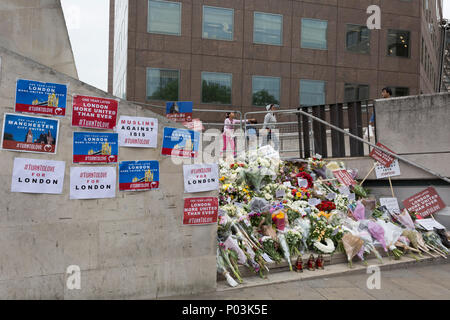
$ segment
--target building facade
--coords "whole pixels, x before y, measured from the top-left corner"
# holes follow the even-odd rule
[[[191,0],[169,1],[145,0],[111,0],[109,90],[116,95],[128,100],[161,105],[168,100],[192,100],[196,108],[215,109],[232,109],[244,112],[262,110],[267,103],[277,103],[283,108],[378,98],[383,87],[390,86],[396,96],[436,92],[438,88],[440,42],[438,23],[442,16],[442,0],[227,0]],[[381,30],[367,29],[368,8],[372,4],[381,8]]]

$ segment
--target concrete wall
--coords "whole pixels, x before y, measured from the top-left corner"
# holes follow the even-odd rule
[[[0,46],[4,47],[37,61],[58,71],[69,75],[75,78],[78,78],[73,54],[61,5],[59,0],[2,0],[0,3]]]
[[[183,193],[182,167],[173,164],[170,158],[161,156],[161,138],[164,125],[177,126],[164,118],[133,104],[120,101],[119,115],[157,117],[159,122],[158,149],[120,148],[119,160],[160,160],[160,189],[146,192],[117,192],[115,199],[69,200],[69,175],[72,158],[71,98],[67,113],[61,120],[57,155],[50,155],[0,151],[0,234],[0,299],[39,299],[152,298],[170,295],[186,294],[214,289],[216,285],[216,225],[198,226],[182,226],[183,196],[218,195],[214,192],[189,195]],[[0,119],[3,124],[4,112],[13,112],[16,78],[36,79],[59,83],[69,83],[69,95],[74,93],[105,97],[112,97],[104,92],[0,47],[1,66],[0,91]],[[66,167],[63,194],[54,195],[10,193],[13,161],[15,157],[61,160],[66,161]],[[79,265],[81,269],[81,290],[67,290],[66,285],[66,268],[70,265]],[[76,131],[92,131],[77,128]]]

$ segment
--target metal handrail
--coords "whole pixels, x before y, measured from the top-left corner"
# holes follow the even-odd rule
[[[353,138],[385,153],[397,159],[407,163],[426,172],[439,178],[450,184],[450,179],[432,170],[414,162],[407,159],[397,154],[391,152],[372,143],[365,140],[342,129],[327,122],[308,113],[297,109],[294,113],[298,113],[308,117],[313,120],[321,123],[349,136],[349,137]]]

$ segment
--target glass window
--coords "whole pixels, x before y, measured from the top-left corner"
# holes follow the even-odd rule
[[[325,105],[325,81],[309,80],[300,80],[300,106],[306,106]]]
[[[177,70],[159,69],[147,68],[147,99],[150,100],[178,101],[179,94],[179,71]]]
[[[281,15],[254,12],[254,35],[253,37],[254,43],[266,44],[275,45],[282,45],[282,38],[283,16]]]
[[[369,87],[368,85],[358,84],[352,84],[346,83],[345,85],[345,89],[344,102],[352,102],[357,101],[368,100],[369,98]]]
[[[181,35],[181,3],[176,2],[149,0],[148,9],[148,33],[156,33],[174,35]]]
[[[252,81],[252,94],[253,92],[252,100],[252,104],[256,106],[265,106],[269,104],[279,104],[280,96],[280,91],[281,79],[276,77],[253,76]]]
[[[392,87],[393,97],[409,96],[409,88],[405,87],[394,87],[393,89]]]
[[[388,48],[388,56],[407,57],[407,59],[410,55],[410,32],[408,31],[392,30],[388,30],[388,38],[387,42]]]
[[[362,53],[366,54],[370,53],[370,30],[365,26],[347,24],[346,37],[346,44],[347,50],[351,52]]]
[[[203,9],[203,38],[221,40],[233,40],[233,22],[234,10],[232,9],[204,6]]]
[[[301,48],[318,49],[327,49],[327,28],[328,22],[320,20],[312,19],[302,19],[301,38]]]
[[[202,72],[202,103],[223,104],[231,104],[232,74],[224,73],[220,73]]]

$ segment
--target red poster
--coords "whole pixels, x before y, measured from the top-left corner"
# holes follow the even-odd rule
[[[355,185],[356,183],[356,182],[351,176],[348,172],[347,170],[337,170],[333,171],[333,173],[334,175],[342,185],[347,186]]]
[[[422,191],[403,201],[403,205],[409,212],[413,212],[417,213],[424,218],[445,208],[446,206],[436,191],[432,186]]]
[[[118,101],[113,99],[77,95],[73,97],[73,105],[72,126],[99,129],[113,129],[116,125],[118,106]]]
[[[375,160],[379,162],[381,164],[386,167],[390,167],[390,166],[395,159],[395,158],[375,148],[373,148],[369,155],[371,157]],[[393,153],[395,153],[394,152],[382,144],[380,143],[375,144],[379,147],[383,148]]]
[[[184,210],[183,225],[198,225],[215,223],[217,222],[218,208],[218,198],[214,197],[199,197],[195,198],[184,198]]]

